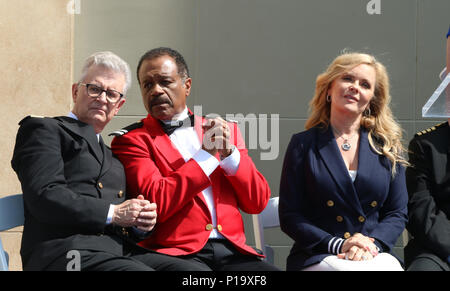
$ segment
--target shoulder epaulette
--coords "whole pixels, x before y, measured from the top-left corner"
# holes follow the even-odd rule
[[[132,124],[119,130],[113,132],[108,135],[111,136],[121,136],[135,129],[141,128],[143,126],[143,122],[141,121]]]
[[[419,136],[432,132],[441,127],[445,125],[448,122],[443,122],[439,124],[438,124],[424,130],[417,132],[416,135]]]
[[[45,118],[42,116],[33,115],[29,115],[25,117],[19,122],[19,126],[20,125],[26,120],[30,118]]]

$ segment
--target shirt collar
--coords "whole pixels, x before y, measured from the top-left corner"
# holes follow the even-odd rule
[[[76,120],[78,120],[78,117],[71,111],[70,111],[67,116]]]
[[[163,123],[168,124],[171,122],[176,121],[184,120],[185,119],[189,116],[188,111],[187,105],[184,110],[180,113],[173,116],[172,120],[161,120]]]

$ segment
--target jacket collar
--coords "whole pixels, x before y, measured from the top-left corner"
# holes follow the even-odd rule
[[[183,158],[179,152],[176,148],[172,143],[168,135],[163,130],[159,121],[148,114],[146,118],[143,121],[143,126],[148,132],[153,139],[155,145],[160,152],[163,157],[169,162],[173,169],[176,169],[182,166],[185,162]],[[194,127],[201,144],[202,138],[203,140],[202,121],[203,121],[202,117],[195,116],[194,123]],[[190,110],[188,111],[192,114]]]
[[[176,170],[185,164],[185,160],[184,159],[176,147],[172,143],[169,137],[164,131],[159,121],[153,117],[149,114],[143,121],[143,126],[145,130],[149,133],[152,138],[157,151],[159,151],[160,155],[166,160],[172,169],[172,170]],[[203,138],[203,134],[202,127],[203,118],[195,115],[194,124],[194,128],[201,142]],[[205,211],[208,207],[205,199],[203,195],[194,196],[201,201]],[[212,184],[213,192],[218,191],[215,189],[220,189],[220,179],[217,179],[215,183]],[[217,175],[216,170],[211,174],[210,179],[214,179],[215,175]],[[215,199],[218,199],[218,196],[215,196]],[[207,210],[206,213],[210,213]],[[190,110],[188,111],[192,114]]]
[[[359,145],[357,177],[354,183],[352,181],[349,175],[348,171],[341,154],[330,126],[326,129],[318,129],[318,151],[331,176],[332,176],[340,191],[342,198],[355,208],[359,213],[363,213],[358,192],[364,191],[365,186],[361,188],[358,182],[362,175],[370,175],[373,165],[377,164],[377,154],[372,150],[368,141],[368,133],[365,129],[361,129]]]
[[[60,124],[69,131],[82,138],[86,141],[93,154],[96,159],[101,165],[101,169],[100,176],[101,176],[109,169],[111,165],[112,155],[111,151],[106,147],[100,135],[100,143],[98,139],[93,127],[90,125],[75,119],[71,117],[65,116],[61,116],[59,117],[55,117],[56,120],[60,121]]]

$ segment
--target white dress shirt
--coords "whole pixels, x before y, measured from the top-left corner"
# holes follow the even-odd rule
[[[174,145],[186,162],[193,158],[199,165],[208,178],[219,165],[224,170],[227,175],[234,175],[238,170],[240,162],[240,152],[234,147],[231,155],[219,162],[216,158],[201,148],[200,138],[193,127],[182,127],[175,130],[169,137]],[[214,229],[211,231],[210,238],[224,238],[217,230],[217,219],[214,201],[214,197],[211,186],[201,191],[204,197],[210,212]],[[184,120],[189,116],[187,106],[183,112],[172,119],[173,121]]]

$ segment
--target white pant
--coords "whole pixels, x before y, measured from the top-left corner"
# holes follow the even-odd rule
[[[380,253],[374,258],[370,260],[362,261],[355,261],[340,259],[337,256],[331,255],[325,258],[319,263],[309,266],[301,271],[404,271],[397,259],[391,255],[387,253]]]

